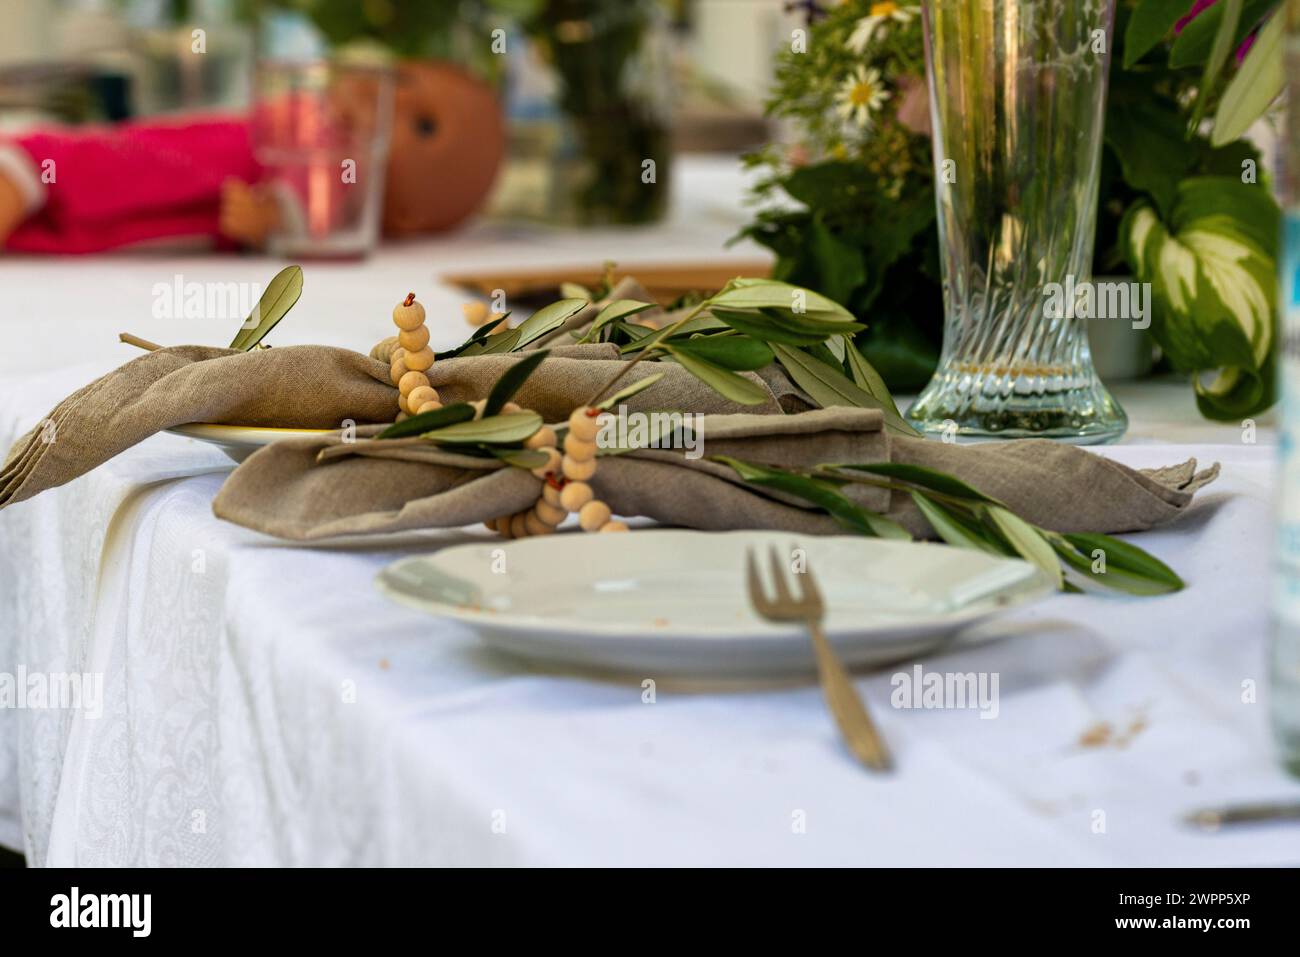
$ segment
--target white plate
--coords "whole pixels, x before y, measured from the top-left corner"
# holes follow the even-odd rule
[[[165,431],[215,445],[220,448],[235,462],[241,462],[258,449],[279,439],[318,435],[335,430],[322,429],[279,428],[195,423],[176,426]]]
[[[376,581],[382,593],[417,609],[469,623],[486,643],[509,652],[553,663],[645,674],[760,676],[810,671],[816,665],[804,630],[765,622],[749,608],[744,578],[746,547],[756,547],[766,569],[766,554],[772,544],[786,555],[801,547],[827,601],[826,632],[847,665],[883,664],[934,650],[964,627],[1000,611],[1043,596],[1054,588],[1045,575],[1029,563],[941,545],[844,536],[822,537],[770,532],[715,533],[649,529],[620,534],[561,534],[521,540],[462,545],[398,561],[382,570]]]

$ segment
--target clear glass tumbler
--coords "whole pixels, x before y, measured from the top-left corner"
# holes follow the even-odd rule
[[[938,222],[945,302],[944,342],[939,367],[907,415],[922,432],[971,439],[1045,437],[1085,444],[1114,440],[1124,432],[1128,419],[1094,372],[1084,322],[1071,308],[1051,309],[1052,290],[1078,290],[1090,281],[1114,0],[923,0],[931,104]]]
[[[275,200],[277,222],[267,241],[272,254],[297,257],[357,257],[367,255],[377,244],[382,218],[384,179],[392,120],[394,81],[390,69],[348,65],[325,61],[295,62],[265,61],[257,67],[252,139],[256,158],[263,169],[262,188]]]

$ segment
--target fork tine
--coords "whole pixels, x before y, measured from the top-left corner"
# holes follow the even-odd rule
[[[799,583],[801,596],[801,600],[808,605],[815,605],[817,614],[820,615],[825,606],[822,595],[816,583],[810,563],[806,563],[802,573],[795,576]]]
[[[746,571],[747,587],[751,604],[760,615],[765,616],[769,614],[771,610],[770,603],[765,593],[761,578],[758,570],[756,558],[752,548],[748,548],[746,555]]]
[[[793,597],[786,583],[784,564],[775,546],[770,546],[769,551],[769,560],[773,581],[773,586],[776,593],[776,602],[788,604],[793,602]]]

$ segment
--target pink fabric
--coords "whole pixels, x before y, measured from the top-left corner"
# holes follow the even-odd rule
[[[26,151],[39,171],[46,160],[53,160],[53,181],[46,184],[46,204],[19,226],[4,245],[8,250],[43,253],[89,253],[158,240],[200,237],[219,243],[220,186],[229,177],[255,183],[261,174],[252,150],[247,118],[205,117],[161,123],[156,121],[72,130],[62,129],[23,135],[9,141]]]

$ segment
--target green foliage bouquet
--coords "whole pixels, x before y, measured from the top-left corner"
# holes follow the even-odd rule
[[[1234,420],[1273,404],[1272,360],[1276,338],[1276,267],[1279,215],[1257,152],[1241,135],[1273,103],[1282,83],[1279,0],[1117,0],[1093,273],[1130,272],[1153,287],[1152,333],[1173,368],[1194,375],[1198,407],[1206,416]],[[929,379],[941,345],[942,299],[934,218],[933,165],[926,115],[924,54],[920,6],[901,0],[846,0],[834,6],[809,0],[807,29],[780,58],[768,112],[793,123],[799,134],[795,147],[770,146],[747,157],[748,165],[762,172],[754,193],[761,209],[742,233],[776,252],[775,277],[812,288],[842,303],[867,327],[856,343],[893,390],[917,390]]]

